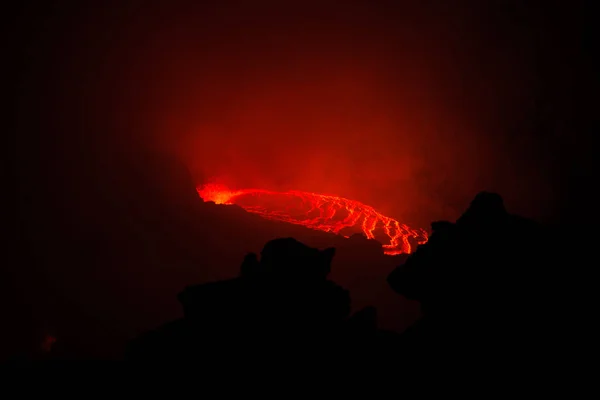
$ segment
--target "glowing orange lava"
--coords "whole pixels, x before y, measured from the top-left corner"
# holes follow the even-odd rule
[[[266,219],[280,221],[304,226],[312,229],[335,233],[347,237],[354,233],[361,232],[368,238],[386,242],[382,245],[385,255],[395,255],[405,253],[410,253],[415,244],[422,244],[428,241],[428,233],[422,229],[414,230],[392,218],[382,215],[373,208],[357,201],[335,196],[299,191],[276,192],[259,189],[251,189],[231,190],[221,185],[209,184],[196,188],[200,196],[206,202],[211,201],[217,204],[237,205],[249,212],[257,214]]]

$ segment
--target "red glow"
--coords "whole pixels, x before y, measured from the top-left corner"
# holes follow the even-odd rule
[[[231,190],[222,185],[209,184],[196,188],[200,196],[205,201],[211,201],[217,204],[237,205],[249,212],[257,214],[264,218],[304,226],[308,228],[329,232],[348,237],[354,233],[361,232],[369,239],[375,239],[388,243],[383,244],[384,254],[393,255],[412,252],[411,238],[414,243],[422,244],[428,241],[428,233],[422,229],[412,229],[392,218],[382,215],[373,208],[357,201],[335,196],[299,191],[277,192],[259,189],[251,189]]]
[[[50,335],[46,335],[48,336],[45,336],[42,342],[41,347],[44,352],[49,352],[51,351],[54,344],[57,340],[55,336]]]

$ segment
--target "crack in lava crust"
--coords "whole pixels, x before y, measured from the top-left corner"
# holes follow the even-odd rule
[[[428,233],[422,229],[412,229],[392,218],[382,215],[372,207],[356,201],[336,196],[300,191],[277,192],[259,189],[249,189],[231,190],[222,185],[209,184],[197,187],[197,192],[205,202],[211,201],[217,204],[237,205],[251,213],[257,214],[266,219],[301,225],[311,229],[334,233],[346,237],[361,231],[368,239],[374,239],[387,243],[382,245],[384,253],[388,255],[395,255],[405,253],[410,253],[414,245],[426,243],[428,239]]]

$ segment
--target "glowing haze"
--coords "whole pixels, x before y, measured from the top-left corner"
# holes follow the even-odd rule
[[[208,184],[197,188],[198,193],[203,200],[228,205],[235,204],[252,213],[257,214],[264,218],[303,226],[312,229],[330,232],[347,237],[354,233],[361,232],[369,239],[382,239],[386,242],[382,245],[385,255],[395,255],[405,253],[411,253],[415,244],[424,244],[428,238],[427,232],[422,229],[414,230],[392,218],[385,216],[378,212],[374,208],[356,201],[337,196],[298,191],[277,192],[260,189],[251,189],[231,190],[222,185]]]
[[[511,7],[478,2],[367,2],[184,1],[180,2],[140,2],[139,8],[82,11],[72,23],[80,26],[81,34],[73,35],[71,26],[66,24],[61,52],[56,52],[57,64],[52,70],[44,60],[35,64],[48,71],[49,92],[62,97],[44,102],[44,110],[53,107],[51,115],[69,115],[56,120],[71,126],[76,118],[88,137],[79,141],[97,152],[100,146],[134,152],[144,145],[173,153],[189,167],[196,184],[215,182],[234,188],[259,188],[276,192],[299,191],[336,194],[347,199],[354,199],[411,226],[426,227],[432,220],[455,219],[479,190],[501,192],[511,211],[534,217],[549,213],[554,205],[551,164],[559,136],[545,138],[542,145],[533,132],[538,116],[560,116],[559,112],[545,112],[543,101],[549,94],[539,91],[540,68],[537,39],[517,24],[503,23]],[[55,147],[72,149],[72,138]],[[95,26],[103,35],[85,34]],[[533,24],[546,24],[533,16]],[[549,70],[545,81],[554,79]],[[563,64],[547,62],[543,67]]]
[[[167,30],[170,40],[153,42],[153,53],[170,55],[156,67],[165,83],[155,83],[156,111],[152,113],[161,148],[170,148],[184,159],[199,183],[212,181],[236,188],[258,188],[280,192],[295,190],[317,193],[334,193],[347,199],[355,199],[412,226],[427,226],[431,220],[455,219],[478,190],[502,192],[511,210],[524,211],[514,180],[546,199],[542,165],[517,153],[527,152],[528,138],[517,129],[528,129],[520,122],[531,100],[525,80],[530,79],[528,66],[518,57],[527,57],[527,42],[514,43],[499,50],[485,45],[481,26],[486,22],[471,15],[467,9],[453,9],[436,14],[414,8],[396,9],[388,16],[384,8],[368,2],[344,6],[255,8],[253,2],[241,2],[229,8],[210,10],[216,20],[200,28],[180,16],[177,30]],[[507,132],[515,132],[515,141],[505,140]]]

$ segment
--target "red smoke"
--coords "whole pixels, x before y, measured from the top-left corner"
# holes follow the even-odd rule
[[[451,14],[437,15],[416,9],[395,10],[393,17],[385,15],[384,9],[366,4],[360,6],[308,8],[304,12],[291,8],[256,9],[239,4],[228,10],[212,10],[217,21],[204,28],[183,24],[164,43],[154,44],[154,54],[169,54],[168,61],[162,61],[158,73],[169,83],[155,83],[156,110],[152,115],[161,119],[155,127],[160,148],[168,147],[186,160],[198,182],[215,181],[230,187],[255,187],[275,191],[298,190],[319,193],[332,193],[364,203],[413,226],[425,226],[434,219],[455,219],[479,190],[500,191],[515,212],[515,178],[535,185],[537,194],[545,192],[533,161],[503,152],[503,146],[515,144],[502,138],[527,108],[516,104],[529,101],[523,76],[530,72],[513,55],[491,52],[491,61],[479,62],[477,58],[488,52],[468,30],[478,30],[480,24],[464,10],[453,10]],[[512,121],[501,120],[510,111]],[[211,33],[203,37],[200,28]]]
[[[369,239],[382,239],[386,242],[383,245],[384,254],[395,255],[405,253],[411,253],[414,244],[424,244],[428,238],[427,232],[422,229],[414,230],[392,218],[383,215],[371,207],[354,200],[342,198],[337,196],[298,191],[279,192],[257,189],[229,190],[226,186],[209,184],[198,188],[198,193],[204,200],[226,205],[237,204],[249,212],[257,214],[267,219],[285,222],[304,226],[308,228],[337,234],[348,237],[352,234],[361,232]]]
[[[114,137],[132,139],[132,152],[144,145],[172,152],[187,164],[198,183],[216,180],[230,187],[257,187],[274,191],[298,190],[319,193],[335,193],[345,198],[355,199],[412,226],[425,226],[432,220],[455,219],[477,192],[487,190],[502,193],[510,210],[535,217],[552,209],[548,167],[532,131],[531,115],[536,114],[536,65],[533,60],[536,43],[513,24],[498,24],[502,12],[473,4],[407,5],[402,2],[331,3],[327,2],[223,2],[183,2],[183,6],[147,5],[138,9],[82,12],[79,24],[86,27],[100,26],[104,36],[64,35],[78,53],[86,53],[70,66],[61,55],[59,69],[65,75],[52,93],[66,93],[73,70],[85,77],[85,83],[73,84],[74,104],[67,107],[64,101],[47,102],[67,109],[61,112],[82,120],[82,131],[98,130],[97,143],[118,147],[106,139],[105,132],[118,132]]]

